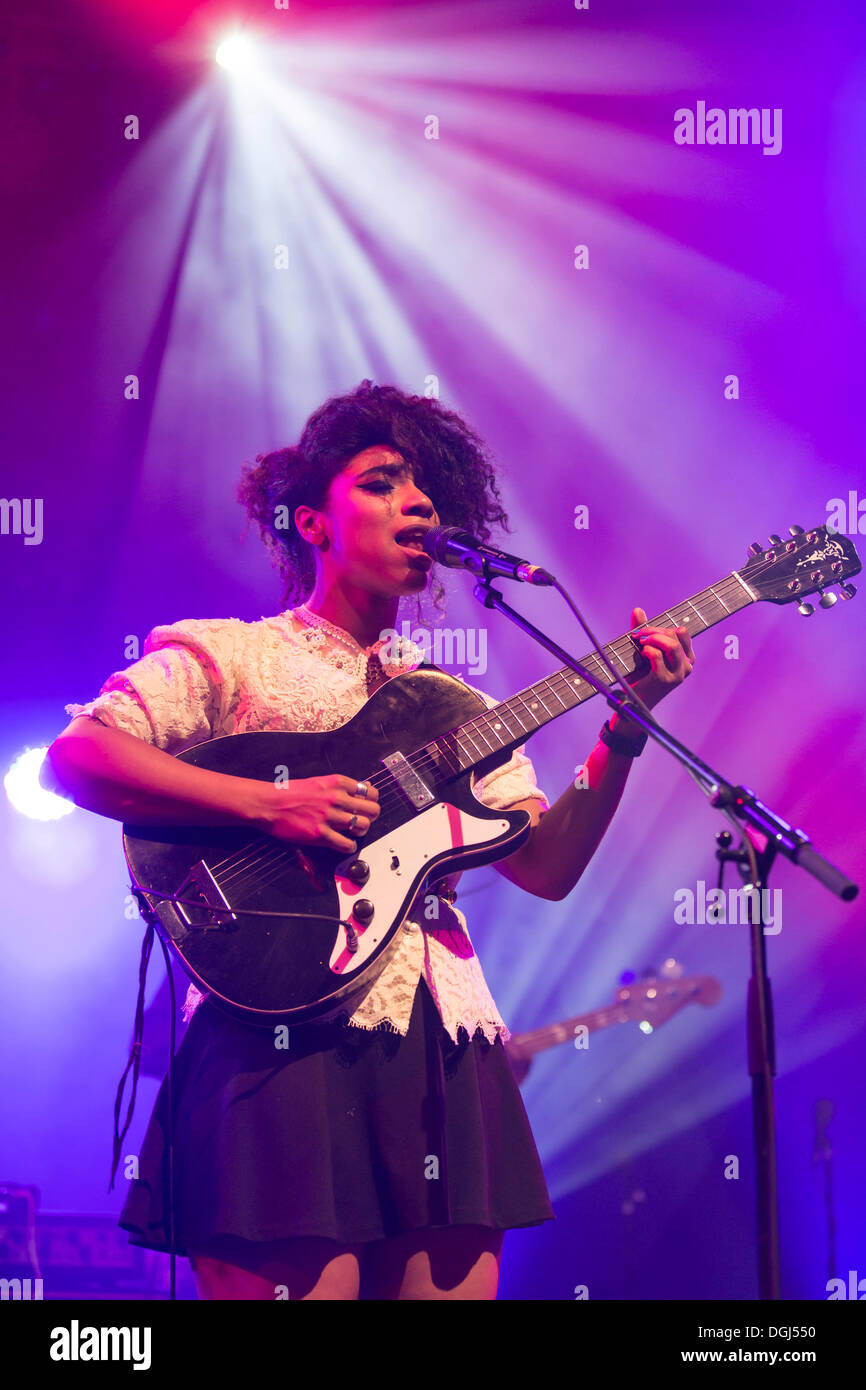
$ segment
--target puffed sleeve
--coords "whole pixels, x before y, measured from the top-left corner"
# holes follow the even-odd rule
[[[550,803],[544,791],[538,786],[534,766],[524,751],[525,743],[515,749],[510,759],[484,777],[478,778],[473,774],[471,781],[473,790],[483,804],[493,809],[505,809],[519,801],[532,798],[539,799],[541,814],[550,809]],[[483,698],[489,709],[495,706],[499,701],[470,685],[474,692]]]
[[[123,670],[110,675],[95,699],[84,705],[68,704],[65,711],[72,716],[85,715],[142,739],[174,754],[218,735],[232,703],[236,684],[236,655],[240,625],[236,620],[187,620],[154,628],[146,640],[142,658]]]

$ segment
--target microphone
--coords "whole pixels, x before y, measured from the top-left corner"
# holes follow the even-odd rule
[[[468,532],[458,527],[435,526],[428,529],[422,537],[421,544],[425,552],[434,560],[446,566],[465,568],[478,577],[486,580],[502,577],[541,586],[553,585],[555,581],[547,571],[520,558],[481,543]]]

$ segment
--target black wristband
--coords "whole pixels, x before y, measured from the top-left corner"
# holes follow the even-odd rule
[[[637,740],[624,737],[610,730],[609,721],[605,721],[599,735],[599,740],[613,751],[628,757],[638,757],[643,751],[648,739],[648,734],[644,731]]]

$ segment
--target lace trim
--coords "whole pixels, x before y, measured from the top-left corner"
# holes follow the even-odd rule
[[[400,635],[382,638],[364,649],[351,634],[314,613],[303,604],[278,615],[283,618],[291,618],[302,626],[299,635],[309,647],[314,648],[340,669],[353,665],[362,672],[375,658],[387,676],[398,674],[419,666],[425,659],[425,652],[410,639]],[[328,646],[328,638],[347,650],[336,652]]]

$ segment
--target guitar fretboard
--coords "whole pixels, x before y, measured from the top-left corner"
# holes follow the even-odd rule
[[[520,1050],[530,1056],[575,1038],[578,1027],[585,1027],[589,1033],[611,1026],[616,1023],[629,1021],[632,1016],[628,1008],[620,1003],[600,1008],[519,1036]]]
[[[435,762],[454,777],[476,766],[492,754],[516,747],[540,728],[598,693],[588,682],[568,667],[559,670],[425,746],[416,756]],[[715,585],[672,607],[649,621],[650,626],[685,627],[692,638],[755,601],[755,595],[735,571]],[[613,669],[623,676],[630,676],[637,668],[637,651],[630,634],[626,632],[603,649]],[[611,676],[595,652],[583,657],[581,662],[605,687],[613,684]]]

